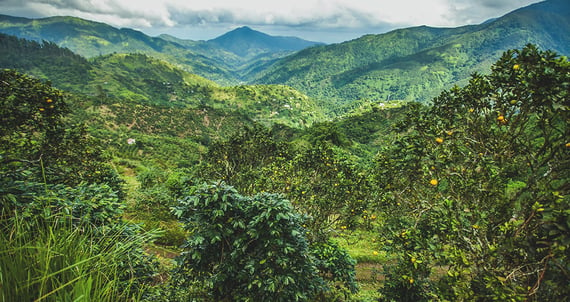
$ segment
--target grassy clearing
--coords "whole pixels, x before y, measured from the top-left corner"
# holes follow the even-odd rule
[[[377,240],[378,234],[372,231],[362,230],[357,230],[353,231],[342,231],[334,239],[341,247],[345,248],[352,257],[357,261],[356,270],[356,278],[360,288],[360,292],[356,295],[355,299],[359,301],[375,301],[380,297],[378,291],[382,278],[382,274],[383,265],[388,259],[385,252],[381,251],[381,247]]]

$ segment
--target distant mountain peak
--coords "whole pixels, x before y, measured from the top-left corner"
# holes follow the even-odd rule
[[[243,26],[239,27],[233,30],[238,31],[254,31],[253,29],[248,26]]]
[[[247,26],[241,26],[230,31],[214,39],[207,41],[226,50],[234,53],[242,57],[256,55],[269,52],[292,51],[297,51],[311,46],[323,44],[322,43],[304,40],[296,37],[273,36],[253,29]]]

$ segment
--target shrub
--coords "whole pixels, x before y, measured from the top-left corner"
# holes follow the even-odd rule
[[[332,273],[333,280],[351,279],[350,267],[337,267],[337,262],[324,260],[330,255],[325,255],[325,249],[312,253],[306,238],[306,230],[303,226],[304,218],[293,210],[291,204],[280,195],[265,193],[261,193],[251,197],[243,197],[232,187],[222,183],[197,186],[190,195],[182,199],[174,211],[192,234],[183,246],[184,251],[178,260],[178,266],[175,279],[188,286],[199,281],[205,288],[207,297],[215,301],[305,301],[318,294],[330,290],[319,273],[317,265],[323,266],[325,272]],[[338,249],[331,248],[334,257],[339,255]],[[345,258],[347,254],[339,254]],[[314,254],[320,255],[318,260]]]

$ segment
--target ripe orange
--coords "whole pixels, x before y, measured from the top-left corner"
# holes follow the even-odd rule
[[[438,180],[436,179],[432,179],[431,181],[430,179],[430,184],[433,186],[437,186],[438,184]]]
[[[515,70],[519,70],[520,69],[520,65],[519,64],[515,64],[514,66],[513,64],[513,69]]]
[[[435,139],[436,143],[440,144],[443,143],[444,140],[442,140],[444,139],[439,137]]]

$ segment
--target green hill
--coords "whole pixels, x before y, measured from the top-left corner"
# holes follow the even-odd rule
[[[485,72],[496,59],[507,49],[520,48],[529,43],[564,54],[570,54],[570,40],[567,33],[570,29],[570,24],[567,17],[570,13],[570,5],[566,1],[551,0],[529,6],[512,12],[502,17],[479,25],[454,28],[433,28],[425,26],[401,29],[379,35],[369,35],[343,43],[306,49],[277,62],[266,70],[258,75],[256,79],[264,83],[285,83],[321,100],[326,107],[335,108],[354,101],[364,99],[375,101],[394,100],[405,100],[428,101],[442,90],[457,84],[464,84],[469,75],[475,72]]]
[[[73,17],[52,17],[40,19],[31,19],[0,15],[0,32],[26,39],[40,42],[44,40],[52,42],[62,47],[68,48],[74,52],[87,58],[114,53],[145,53],[172,62],[187,71],[221,82],[236,82],[234,78],[223,63],[204,55],[199,51],[194,51],[179,44],[158,38],[148,36],[138,31],[126,28],[119,29],[103,23],[95,22]]]
[[[322,119],[322,111],[317,107],[312,99],[287,86],[279,85],[246,85],[223,87],[209,80],[182,70],[171,64],[143,54],[109,54],[88,60],[51,42],[40,43],[0,34],[0,68],[14,69],[51,82],[56,87],[73,93],[74,118],[89,125],[95,136],[108,143],[110,149],[120,153],[120,157],[132,157],[161,162],[166,165],[176,165],[197,160],[210,140],[227,137],[246,126],[251,126],[256,123],[271,127],[277,124],[287,127],[304,128]],[[131,136],[136,137],[142,153],[132,152],[134,147],[125,149],[124,142]],[[193,155],[188,158],[188,152]]]
[[[223,84],[235,84],[241,82],[243,77],[242,68],[247,70],[248,65],[283,57],[303,48],[311,46],[318,43],[291,37],[275,37],[247,28],[239,28],[209,41],[195,41],[179,39],[164,34],[158,37],[150,37],[139,31],[127,28],[118,29],[103,23],[95,22],[73,17],[53,17],[38,19],[31,19],[0,15],[0,32],[38,42],[45,40],[55,43],[87,58],[114,53],[144,53],[168,61],[189,72],[197,74]]]
[[[318,100],[322,106],[335,115],[345,112],[354,106],[353,102],[400,100],[427,102],[445,89],[466,83],[466,79],[474,72],[487,72],[491,64],[507,49],[518,49],[529,43],[564,54],[570,53],[570,43],[567,33],[570,27],[567,17],[570,13],[569,3],[562,0],[549,0],[525,7],[498,18],[476,25],[453,28],[435,28],[424,26],[400,29],[380,35],[367,35],[354,40],[332,45],[321,45],[295,38],[270,36],[247,27],[238,28],[209,41],[197,41],[185,40],[166,35],[150,37],[132,29],[119,29],[100,23],[69,17],[56,17],[41,19],[28,19],[0,15],[0,32],[38,41],[47,40],[69,49],[88,58],[115,53],[142,53],[160,59],[188,72],[199,75],[222,85],[234,85],[245,82],[255,84],[282,84],[290,86]]]

